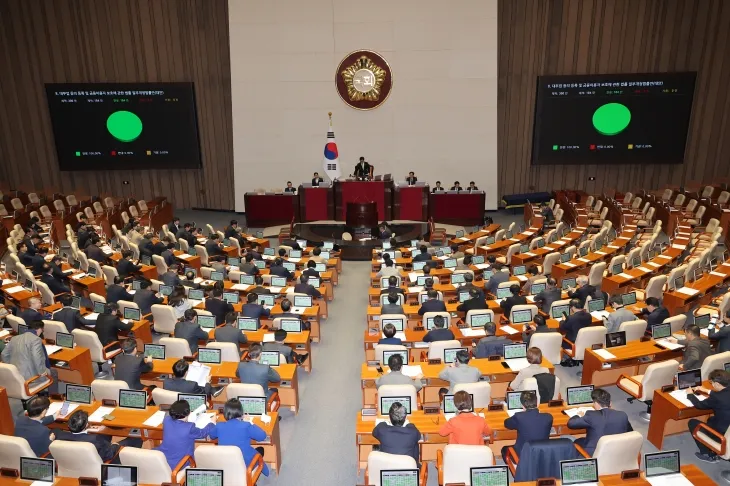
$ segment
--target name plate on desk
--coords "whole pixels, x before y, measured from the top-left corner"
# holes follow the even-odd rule
[[[428,364],[433,365],[438,365],[442,364],[442,362],[440,358],[436,358],[432,359],[428,359]]]
[[[423,408],[424,414],[429,415],[435,414],[438,415],[441,411],[439,403],[427,403],[429,404],[424,403]]]

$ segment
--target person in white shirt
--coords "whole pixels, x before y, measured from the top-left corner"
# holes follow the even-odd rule
[[[384,259],[384,265],[381,269],[377,274],[378,278],[393,276],[399,276],[400,272],[392,260],[388,257],[389,258]]]
[[[538,374],[545,373],[549,373],[548,369],[541,366],[542,360],[542,353],[540,349],[535,347],[531,347],[527,351],[526,355],[529,366],[520,370],[514,380],[509,385],[512,390],[517,391],[522,391],[522,386],[525,379],[530,378]]]

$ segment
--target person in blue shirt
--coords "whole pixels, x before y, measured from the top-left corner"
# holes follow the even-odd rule
[[[213,439],[218,439],[218,445],[227,446],[236,446],[241,450],[245,464],[248,467],[258,453],[264,457],[264,451],[263,447],[251,447],[251,440],[264,441],[267,436],[266,432],[260,427],[243,419],[243,407],[240,401],[236,398],[232,398],[227,401],[224,406],[224,416],[227,422],[221,422],[215,425],[208,435]],[[262,472],[265,476],[269,476],[269,469],[265,463]]]
[[[381,338],[378,342],[378,344],[398,345],[402,345],[402,342],[400,338],[395,337],[397,330],[393,324],[387,323],[383,328],[383,333],[385,337]]]
[[[161,445],[155,448],[164,454],[171,469],[174,470],[182,459],[187,455],[193,457],[196,439],[202,439],[209,435],[215,426],[214,424],[209,424],[202,429],[196,427],[195,423],[186,421],[191,412],[188,402],[183,400],[178,400],[170,406],[169,414],[164,417],[163,424],[163,437]]]

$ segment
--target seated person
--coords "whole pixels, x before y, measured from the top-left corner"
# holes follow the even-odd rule
[[[273,262],[270,267],[270,274],[274,276],[286,277],[287,281],[292,280],[293,276],[283,265],[284,261],[281,257],[277,257]]]
[[[31,297],[28,301],[28,308],[24,309],[17,314],[17,316],[25,321],[28,326],[31,321],[42,320],[46,317],[41,313],[43,304],[41,299],[37,297]]]
[[[415,185],[417,181],[417,178],[412,170],[408,173],[408,177],[406,177],[406,181],[409,186]]]
[[[255,265],[253,262],[254,258],[251,253],[247,253],[244,257],[243,261],[239,265],[239,270],[243,273],[249,275],[255,275],[259,273],[259,269]]]
[[[469,185],[467,189],[470,192],[479,190],[480,189],[476,186],[475,181],[470,181]]]
[[[183,319],[176,323],[174,329],[174,337],[176,338],[185,339],[188,343],[191,351],[194,355],[198,350],[198,344],[199,340],[208,341],[209,335],[197,322],[197,312],[193,309],[189,309],[185,311]]]
[[[466,350],[461,350],[456,353],[456,358],[453,363],[444,367],[438,375],[439,379],[450,382],[450,386],[449,390],[443,389],[440,390],[439,394],[453,393],[453,388],[455,384],[466,383],[477,383],[481,377],[481,372],[478,368],[468,365],[470,358],[469,354]]]
[[[384,261],[380,271],[375,275],[379,278],[389,276],[397,276],[401,273],[397,268],[388,253],[384,257]]]
[[[39,457],[49,452],[49,445],[55,439],[55,435],[47,426],[55,421],[54,415],[46,415],[50,406],[50,400],[47,396],[36,395],[28,400],[24,405],[28,415],[20,414],[15,417],[15,423],[14,436],[26,439],[36,456]]]
[[[531,287],[533,282],[537,280],[545,278],[543,275],[540,275],[538,266],[533,264],[526,267],[526,274],[527,280],[522,287],[522,292],[527,295],[531,294]]]
[[[557,287],[557,282],[553,277],[549,277],[546,282],[546,288],[534,296],[534,301],[544,313],[549,314],[552,303],[558,300],[561,300],[562,294],[562,290]]]
[[[605,325],[609,334],[618,331],[622,323],[636,320],[635,315],[623,306],[623,300],[620,294],[618,294],[611,297],[609,301],[610,305],[613,310],[604,320]]]
[[[205,301],[205,310],[206,310],[216,317],[216,325],[219,325],[223,323],[227,314],[234,311],[233,305],[222,299],[223,293],[222,289],[218,288],[213,288],[209,296]]]
[[[597,388],[592,391],[591,395],[594,410],[579,414],[570,418],[567,424],[568,428],[575,429],[586,429],[586,436],[575,441],[575,444],[583,448],[588,454],[592,455],[600,438],[605,435],[619,434],[634,431],[625,412],[611,409],[611,397],[609,392],[601,388]]]
[[[272,293],[268,288],[263,286],[264,284],[262,275],[257,274],[254,278],[255,286],[252,290],[249,290],[249,294],[254,293],[258,295],[263,295]]]
[[[277,329],[274,333],[274,342],[269,342],[263,343],[262,350],[265,351],[277,351],[285,357],[287,364],[295,363],[299,365],[303,365],[309,355],[308,353],[298,354],[289,346],[285,344],[288,334],[286,330],[282,329]]]
[[[513,391],[520,391],[525,379],[530,378],[538,374],[545,373],[549,373],[548,369],[542,366],[542,352],[539,348],[533,347],[528,349],[526,355],[529,366],[520,370],[509,386]]]
[[[314,172],[312,179],[312,185],[313,187],[317,187],[322,183],[324,182],[322,177],[317,173],[319,172]]]
[[[205,244],[205,248],[208,255],[209,261],[214,260],[225,260],[226,255],[223,249],[223,244],[219,241],[221,236],[216,233],[209,235],[208,239]]]
[[[173,287],[181,284],[181,280],[178,274],[179,266],[176,262],[168,267],[167,272],[161,275],[160,279],[163,283],[165,285]]]
[[[473,288],[478,290],[480,294],[482,299],[486,299],[483,288],[473,285],[474,277],[472,273],[466,272],[464,276],[465,283],[459,288],[459,292],[469,291]],[[471,264],[471,256],[468,254],[464,261],[466,262],[467,256],[470,259],[469,264]]]
[[[311,255],[309,259],[310,260],[315,262],[316,263],[322,263],[326,264],[327,260],[323,257],[321,256],[322,250],[320,247],[315,247],[312,251]]]
[[[53,321],[63,322],[68,332],[70,333],[75,329],[79,329],[86,330],[86,326],[93,326],[97,323],[90,321],[82,317],[79,310],[71,306],[73,302],[73,297],[69,294],[64,294],[57,299],[64,307],[53,314]]]
[[[114,459],[111,464],[121,464],[117,455],[121,446],[125,444],[129,439],[122,440],[120,443],[112,444],[111,440],[111,436],[93,433],[88,433],[88,412],[81,410],[76,410],[69,418],[67,422],[68,431],[64,430],[58,430],[56,434],[56,439],[61,440],[79,442],[88,442],[94,445],[103,463]]]
[[[107,303],[104,312],[98,316],[94,330],[98,336],[102,346],[106,346],[111,343],[118,340],[118,333],[128,331],[132,329],[134,325],[133,320],[126,323],[119,318],[120,309],[118,303]]]
[[[451,252],[450,258],[457,259],[461,259],[465,258],[465,254],[461,251],[460,252],[459,245],[457,244],[454,244],[450,245]]]
[[[249,348],[247,361],[243,361],[238,364],[236,375],[240,380],[241,383],[260,384],[267,394],[267,401],[278,390],[274,388],[269,388],[269,383],[278,383],[281,379],[279,373],[268,365],[260,362],[260,358],[262,347],[260,344],[252,344]]]
[[[322,297],[320,291],[308,282],[309,276],[301,274],[300,278],[300,282],[296,284],[294,288],[294,292],[298,293],[302,293],[310,296],[314,299],[318,299]]]
[[[436,290],[431,289],[427,291],[428,300],[422,303],[419,309],[418,314],[422,316],[427,312],[447,312],[446,306],[444,302],[438,299],[439,295]]]
[[[405,298],[405,292],[402,288],[398,286],[398,279],[396,275],[392,275],[388,277],[388,287],[381,289],[380,294],[384,294],[392,292],[401,293]]]
[[[537,394],[533,392],[525,392],[523,391],[520,396],[523,412],[516,413],[511,417],[505,419],[504,425],[508,430],[517,430],[517,439],[513,447],[518,456],[520,455],[522,448],[526,442],[540,440],[545,440],[549,439],[553,422],[553,416],[548,413],[541,413],[538,408]],[[510,446],[504,446],[501,451],[503,460],[507,457],[507,452]]]
[[[489,280],[484,284],[485,291],[492,295],[496,297],[499,284],[509,281],[510,277],[509,272],[502,272],[503,265],[499,262],[495,261],[492,265],[493,274]]]
[[[505,344],[513,344],[512,341],[505,336],[498,337],[496,334],[497,328],[495,322],[485,323],[485,330],[486,336],[479,341],[474,352],[474,356],[477,358],[486,358],[498,355],[503,356],[503,348]]]
[[[191,289],[200,289],[200,284],[195,282],[196,278],[196,274],[192,271],[187,271],[185,274],[185,279],[181,279],[181,283],[182,285]]]
[[[588,296],[592,296],[596,293],[596,288],[589,284],[588,276],[584,275],[579,275],[576,279],[577,288],[569,288],[567,292],[569,299],[577,299],[580,301],[581,307],[585,306],[585,303]]]
[[[220,342],[236,344],[237,346],[248,343],[248,337],[243,331],[238,328],[237,319],[239,315],[235,312],[229,312],[225,318],[225,323],[223,326],[215,328],[214,333],[214,339],[216,342]]]
[[[464,189],[460,186],[460,182],[459,181],[455,181],[453,186],[450,189],[450,191],[455,191],[459,192],[463,190]]]
[[[160,253],[160,255],[163,259],[166,265],[170,266],[176,263],[176,258],[174,253],[175,247],[175,243],[169,242],[163,243],[164,249]]]
[[[198,439],[202,439],[208,436],[215,426],[215,424],[209,423],[203,428],[197,428],[194,422],[188,422],[188,418],[191,412],[190,407],[188,402],[184,400],[177,400],[171,405],[168,413],[163,420],[163,434],[162,443],[155,449],[163,452],[171,469],[174,470],[185,456],[194,456],[195,442]]]
[[[646,307],[641,310],[640,317],[647,320],[647,325],[646,332],[651,333],[652,326],[663,323],[663,322],[670,317],[668,310],[660,304],[659,299],[655,297],[647,297],[645,300]]]
[[[412,259],[413,262],[430,261],[434,258],[433,257],[428,251],[428,249],[425,245],[421,245],[419,249],[419,253],[413,256]]]
[[[512,295],[504,299],[500,302],[500,306],[503,310],[505,316],[509,318],[512,308],[516,305],[526,305],[527,303],[526,297],[520,295],[520,287],[517,283],[510,286],[510,291]]]
[[[210,396],[217,392],[215,396],[224,390],[224,387],[213,388],[209,382],[204,387],[199,385],[197,382],[185,379],[187,373],[190,365],[183,359],[179,359],[172,365],[172,376],[163,380],[163,389],[180,393],[195,394],[204,394]]]
[[[122,250],[121,254],[121,258],[116,267],[118,275],[123,280],[133,275],[139,274],[142,267],[133,263],[131,259],[133,254],[131,250]]]
[[[193,302],[188,299],[184,285],[179,284],[174,287],[172,293],[167,298],[167,303],[174,311],[175,318],[179,320],[184,317],[184,313],[188,310],[193,309]]]
[[[223,414],[226,422],[219,422],[210,430],[209,435],[211,439],[218,439],[218,445],[223,446],[237,446],[241,451],[244,462],[248,468],[257,453],[263,458],[264,454],[264,448],[259,446],[255,448],[251,445],[251,440],[260,441],[265,441],[267,437],[267,432],[257,425],[247,422],[244,418],[243,406],[237,398],[232,398],[225,402]],[[264,463],[262,474],[268,477],[269,473],[268,466]]]
[[[316,270],[316,265],[318,264],[314,261],[310,259],[307,263],[307,268],[302,273],[303,275],[307,275],[309,277],[320,277],[320,273]],[[284,276],[286,275],[281,275]]]
[[[417,465],[419,464],[419,443],[421,435],[416,426],[411,423],[404,425],[407,418],[406,408],[399,402],[395,402],[391,406],[388,412],[390,422],[384,421],[375,426],[372,433],[373,437],[379,441],[379,450],[384,453],[402,455],[407,455],[413,457]]]
[[[291,181],[287,181],[287,185],[284,189],[284,193],[287,193],[296,194],[297,189],[294,187]]]
[[[557,330],[549,328],[546,319],[543,315],[537,314],[533,318],[533,322],[526,325],[524,330],[522,334],[523,341],[529,346],[530,340],[533,334],[538,333],[557,332]]]
[[[423,385],[421,381],[422,376],[414,378],[407,376],[402,373],[403,359],[402,355],[398,354],[394,354],[389,357],[387,365],[391,371],[381,375],[376,381],[376,387],[378,388],[383,385],[399,385],[406,384],[413,385],[416,389],[416,391],[420,391]]]
[[[262,318],[268,318],[270,315],[270,310],[258,303],[258,293],[251,292],[247,296],[247,301],[242,307],[241,316],[252,318],[256,318],[260,327]],[[227,318],[231,314],[235,314],[235,312],[230,312],[226,314]]]
[[[710,340],[701,337],[700,328],[696,325],[692,324],[685,328],[685,339],[678,340],[673,337],[667,338],[668,340],[684,346],[683,356],[680,361],[679,370],[682,371],[702,368],[701,367],[704,361],[712,352]]]
[[[730,373],[723,370],[714,370],[709,373],[709,378],[711,389],[709,396],[701,402],[694,393],[693,388],[687,389],[688,393],[687,397],[697,410],[710,410],[714,413],[707,419],[707,426],[716,431],[721,435],[725,435],[727,430],[730,425],[730,387]],[[700,452],[695,453],[696,457],[702,461],[711,463],[719,461],[717,455],[703,444],[696,439],[694,439]],[[702,422],[697,419],[690,419],[688,423],[690,433],[694,432],[695,428]]]
[[[435,185],[432,189],[432,193],[443,192],[445,191],[444,187],[442,186],[441,181],[436,181]]]
[[[402,345],[401,338],[395,337],[397,330],[393,324],[387,323],[383,328],[383,333],[385,337],[381,338],[378,342],[378,344]]]
[[[449,437],[449,444],[476,445],[485,445],[485,439],[488,441],[491,435],[491,429],[484,418],[472,412],[473,408],[472,400],[470,394],[465,391],[459,391],[454,394],[454,407],[458,410],[455,416],[443,424],[439,430],[439,435]]]
[[[148,279],[143,279],[140,283],[140,289],[136,291],[133,298],[133,302],[137,304],[143,316],[151,313],[151,309],[152,305],[162,304],[164,301],[164,297],[158,297],[154,291],[150,289],[151,283]]]
[[[395,292],[389,292],[387,299],[387,303],[382,305],[381,310],[381,315],[386,314],[405,314],[403,307],[399,303],[398,305],[399,294]]]
[[[721,322],[711,328],[708,336],[710,340],[716,343],[717,353],[720,353],[730,351],[730,310],[728,310],[723,317]]]
[[[570,300],[570,310],[571,314],[568,317],[561,320],[559,326],[559,330],[564,333],[564,336],[570,343],[563,341],[562,346],[566,349],[571,349],[571,343],[575,343],[576,338],[580,329],[591,326],[592,324],[592,319],[590,314],[585,310],[584,305],[577,297]]]
[[[470,298],[462,303],[457,307],[457,311],[466,313],[471,310],[485,310],[489,308],[485,300],[483,292],[479,289],[472,286],[469,290],[469,294]]]
[[[461,257],[461,261],[457,261],[457,265],[456,270],[469,270],[471,265],[472,265],[473,259],[472,255],[465,255]],[[471,276],[471,273],[466,273],[465,276],[467,275]],[[464,254],[460,250],[458,253]],[[473,275],[472,278],[473,281]]]
[[[280,304],[281,310],[282,312],[277,314],[271,315],[272,319],[279,318],[294,318],[299,319],[302,323],[302,329],[307,330],[311,330],[311,324],[307,319],[302,319],[300,315],[290,312],[292,304],[288,299],[284,299]]]
[[[151,356],[146,357],[137,355],[137,344],[135,339],[130,337],[124,340],[122,344],[123,353],[117,356],[114,361],[115,367],[114,375],[116,380],[124,381],[130,389],[137,390],[142,390],[146,387],[140,382],[141,374],[152,371],[153,367],[153,360]]]
[[[392,232],[388,229],[386,225],[380,225],[379,227],[379,231],[378,236],[379,234],[379,239],[384,240],[389,240],[392,236]]]
[[[444,328],[446,320],[443,316],[439,315],[434,316],[434,327],[429,331],[426,334],[423,338],[423,342],[445,341],[456,339],[453,333],[449,328]]]

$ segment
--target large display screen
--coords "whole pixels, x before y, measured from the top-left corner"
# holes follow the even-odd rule
[[[192,83],[141,83],[87,84],[46,84],[46,91],[60,169],[64,171],[132,169],[194,169],[200,167],[200,153],[195,104],[194,88]]]
[[[696,72],[675,73],[542,76],[538,78],[532,161],[533,165],[566,164],[681,164],[683,160],[695,86]]]

